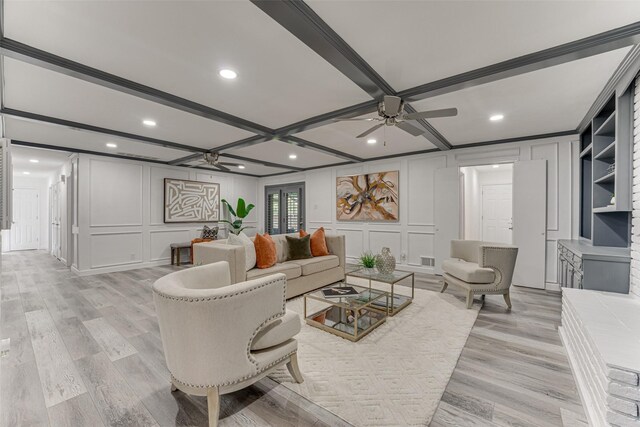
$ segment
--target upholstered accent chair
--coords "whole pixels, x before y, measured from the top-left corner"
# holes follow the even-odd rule
[[[471,240],[452,240],[451,245],[451,259],[445,260],[442,265],[444,282],[441,292],[445,291],[450,284],[463,288],[467,294],[467,309],[472,307],[474,295],[479,293],[483,298],[487,294],[502,294],[509,309],[512,307],[509,292],[515,267],[518,250],[515,246]]]
[[[185,393],[208,397],[209,426],[217,426],[219,414],[219,396],[244,388],[258,381],[285,363],[294,380],[299,383],[304,382],[297,361],[297,342],[295,338],[301,328],[301,322],[298,314],[285,309],[286,276],[280,273],[231,285],[229,264],[223,261],[174,272],[157,280],[153,286],[153,294],[167,366],[171,374],[172,391],[179,389]]]

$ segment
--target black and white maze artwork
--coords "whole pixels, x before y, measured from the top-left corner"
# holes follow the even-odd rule
[[[164,223],[189,222],[215,222],[219,220],[220,216],[220,185],[216,183],[200,182],[165,178],[165,192]]]

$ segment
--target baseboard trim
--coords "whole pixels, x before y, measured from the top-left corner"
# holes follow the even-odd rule
[[[549,291],[561,292],[561,286],[557,283],[550,282],[546,282],[546,286],[545,289]]]
[[[74,267],[71,267],[71,271],[72,271],[79,276],[88,276],[92,275],[109,273],[132,270],[138,269],[155,267],[170,264],[170,260],[160,260],[158,261],[154,261],[142,263],[128,264],[116,265],[107,267],[103,267],[95,268],[84,270],[80,270]]]

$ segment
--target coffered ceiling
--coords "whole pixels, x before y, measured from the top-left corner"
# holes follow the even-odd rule
[[[95,152],[200,167],[202,151],[219,151],[228,162],[243,163],[244,169],[230,168],[235,173],[263,176],[337,164],[520,137],[573,132],[603,87],[640,37],[640,1],[482,1],[342,1],[310,0],[306,2],[214,1],[195,2],[83,1],[35,1],[3,0],[2,62],[2,106],[4,136],[25,144]],[[354,137],[372,125],[368,122],[334,122],[337,117],[372,117],[381,95],[401,92],[416,110],[458,107],[458,117],[434,119],[419,124],[426,133],[416,138],[393,127],[383,127],[363,140]],[[237,79],[227,81],[217,74],[223,67],[237,71]],[[501,122],[489,122],[490,114],[504,114]],[[145,126],[142,120],[154,120],[156,126]],[[106,148],[107,142],[115,143],[117,148]]]

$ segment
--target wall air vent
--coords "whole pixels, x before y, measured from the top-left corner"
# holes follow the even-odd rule
[[[116,154],[123,156],[139,159],[144,160],[149,160],[156,161],[160,160],[159,158],[155,157],[141,155],[123,152],[119,152]]]
[[[420,256],[421,262],[421,266],[432,267],[436,266],[435,265],[435,258],[433,257]]]

